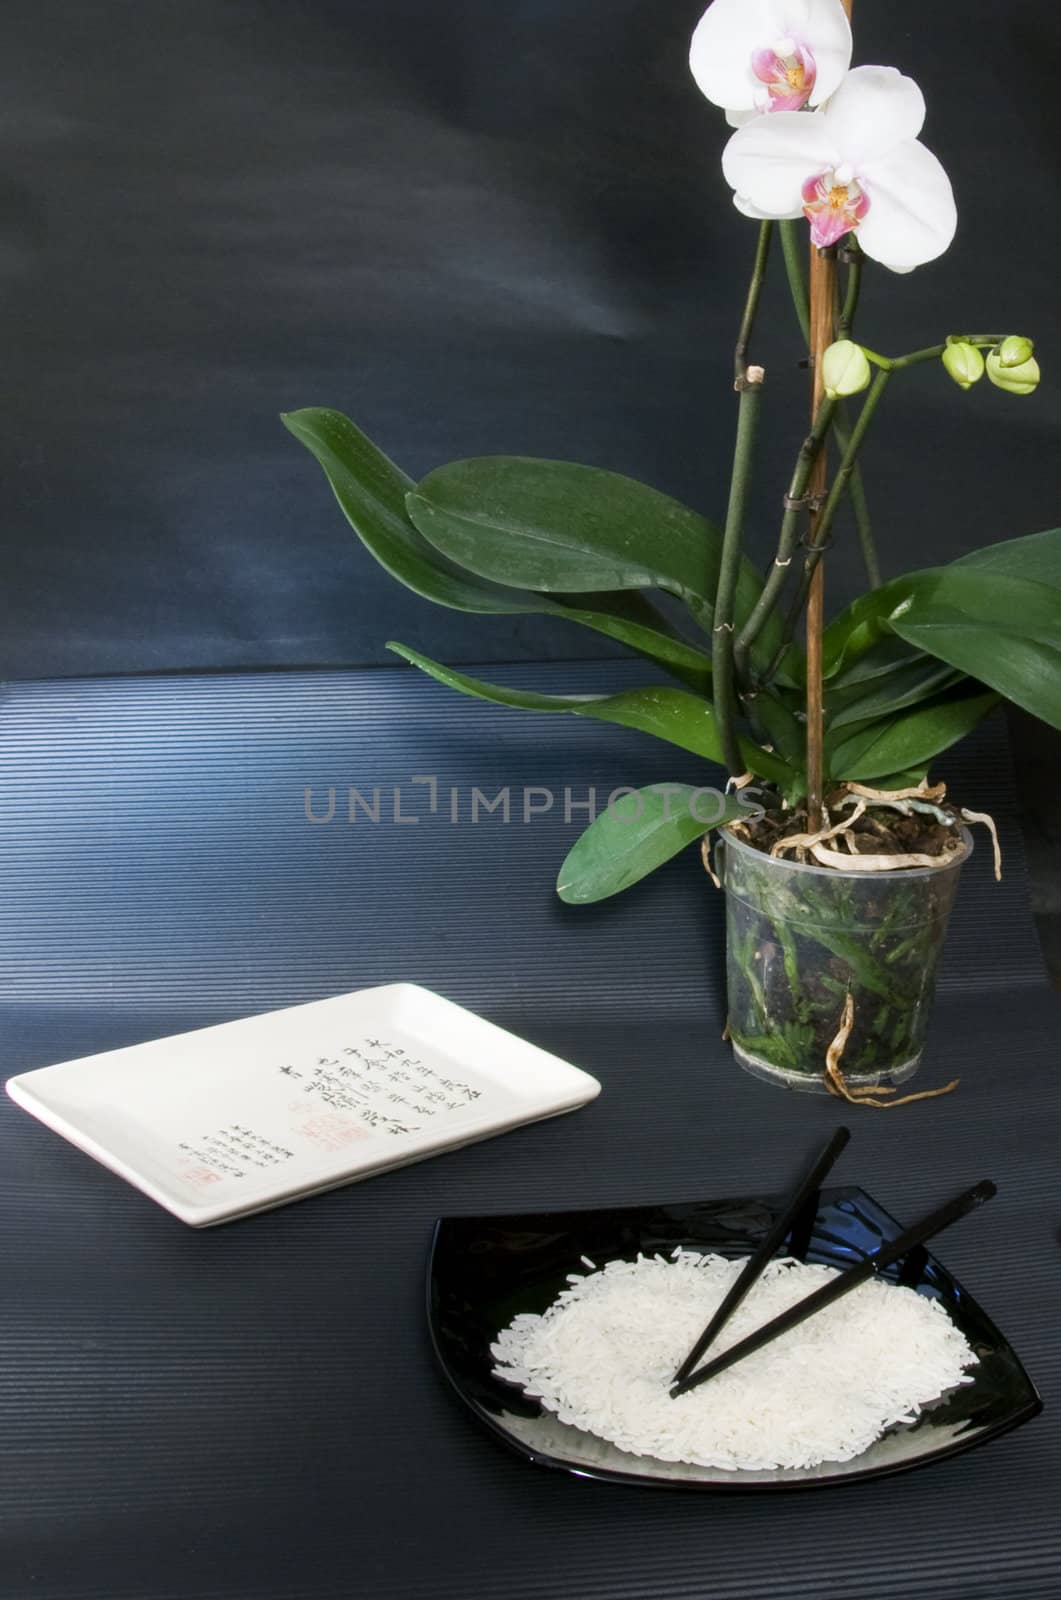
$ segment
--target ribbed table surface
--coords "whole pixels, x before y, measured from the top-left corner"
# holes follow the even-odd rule
[[[1045,984],[1031,921],[1003,729],[992,723],[942,765],[956,797],[998,817],[1007,870],[996,886],[984,838],[964,874],[919,1087],[962,1078],[957,1093],[886,1113],[785,1093],[740,1074],[723,1044],[722,905],[691,851],[617,900],[575,911],[554,898],[554,872],[585,818],[587,788],[721,778],[693,757],[619,729],[466,702],[400,668],[365,671],[71,681],[9,686],[0,723],[2,1074],[394,979],[421,982],[583,1066],[602,1080],[602,1096],[579,1113],[207,1233],[194,1233],[3,1099],[0,1103],[2,1342],[0,1346],[0,1592],[5,1600],[476,1600],[649,1600],[1057,1596],[1061,1591],[1061,1526],[1057,1514],[1061,1356],[1058,1003]],[[782,1190],[827,1130],[843,1119],[855,1130],[841,1173],[909,1220],[980,1176],[999,1183],[999,1199],[940,1243],[939,1255],[999,1321],[1043,1394],[1045,1414],[982,1451],[906,1476],[816,1493],[714,1496],[597,1484],[525,1465],[480,1431],[434,1370],[423,1313],[424,1268],[437,1215],[690,1199]],[[490,669],[492,679],[555,692],[621,688],[645,679],[644,669],[617,663]],[[347,819],[349,787],[380,792],[380,822]],[[473,788],[490,799],[507,786],[511,809],[471,817]],[[305,797],[324,816],[330,787],[338,794],[332,822],[307,822]]]

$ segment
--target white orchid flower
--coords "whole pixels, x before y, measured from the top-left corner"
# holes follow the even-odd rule
[[[749,216],[780,218],[808,217],[813,242],[822,249],[855,229],[864,253],[896,272],[906,272],[941,255],[955,235],[956,210],[950,182],[939,160],[917,139],[926,114],[923,96],[915,82],[889,67],[867,66],[851,70],[823,109],[812,114],[789,112],[755,118],[732,135],[723,153],[723,171],[735,194],[736,207]]]
[[[760,112],[797,111],[806,105],[817,106],[838,87],[850,63],[852,48],[851,29],[840,0],[713,0],[693,34],[689,63],[698,87],[708,99],[725,110],[733,126]]]

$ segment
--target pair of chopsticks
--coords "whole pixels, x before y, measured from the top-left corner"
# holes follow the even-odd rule
[[[762,1273],[769,1260],[794,1228],[850,1137],[849,1129],[842,1127],[836,1130],[736,1279],[704,1331],[676,1373],[669,1392],[673,1399],[681,1396],[745,1358],[843,1297],[938,1233],[991,1199],[998,1192],[995,1184],[986,1179],[941,1206],[887,1244],[721,1354],[697,1369],[698,1362]]]

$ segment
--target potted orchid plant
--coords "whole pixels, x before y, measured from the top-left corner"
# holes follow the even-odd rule
[[[702,791],[664,781],[616,800],[579,837],[559,871],[558,894],[575,905],[614,895],[698,840],[710,872],[707,835],[717,828],[728,909],[729,1037],[743,1067],[784,1084],[875,1102],[917,1069],[945,926],[975,813],[953,803],[930,777],[931,763],[1006,698],[1061,729],[1061,529],[1015,539],[882,582],[860,469],[860,450],[889,387],[923,365],[967,391],[983,379],[1015,396],[1031,394],[1040,379],[1032,342],[1021,334],[943,329],[932,346],[884,356],[856,337],[864,278],[912,271],[943,254],[956,232],[956,207],[945,169],[919,138],[926,107],[918,85],[891,66],[851,66],[850,5],[841,0],[714,0],[693,34],[690,59],[695,82],[731,125],[721,160],[738,211],[757,225],[751,276],[735,343],[736,434],[729,502],[721,525],[649,486],[586,464],[486,456],[441,466],[415,484],[341,412],[312,408],[285,415],[284,424],[317,457],[352,528],[390,574],[427,600],[470,613],[547,614],[593,630],[633,650],[672,680],[614,694],[559,697],[484,683],[397,643],[390,649],[456,691],[526,711],[573,714],[634,728],[729,769],[725,807],[704,807]],[[762,283],[780,254],[808,350],[812,389],[806,418],[793,423],[793,467],[779,506],[776,551],[763,573],[745,556],[746,509],[766,374],[755,335]],[[822,560],[843,505],[851,508],[867,571],[867,591],[824,624]],[[658,606],[654,591],[681,602],[681,623]]]

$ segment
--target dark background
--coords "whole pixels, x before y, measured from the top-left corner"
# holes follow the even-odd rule
[[[461,455],[508,452],[579,459],[638,476],[720,518],[724,511],[734,416],[730,356],[756,229],[734,211],[718,163],[726,127],[690,79],[685,55],[702,0],[182,0],[19,0],[6,6],[0,37],[0,445],[6,513],[0,526],[0,678],[382,662],[391,636],[457,663],[616,654],[602,637],[540,618],[476,618],[434,607],[393,584],[350,535],[315,464],[279,425],[279,411],[319,403],[347,411],[414,476]],[[1054,5],[858,0],[855,62],[892,62],[919,79],[930,106],[924,138],[949,167],[959,201],[960,233],[946,257],[905,277],[869,271],[859,331],[866,342],[897,354],[963,328],[1023,331],[1036,337],[1046,378],[1033,399],[1013,399],[983,383],[964,395],[934,366],[896,383],[864,455],[885,576],[1057,523],[1057,205],[1061,120],[1056,74],[1061,28]],[[806,379],[778,258],[753,353],[770,369],[761,466],[748,542],[766,560],[803,422]],[[1036,910],[1052,918],[1061,973],[1061,740],[1014,716]],[[828,605],[842,604],[862,581],[850,527],[828,560]]]
[[[582,459],[633,474],[720,516],[732,435],[731,349],[755,227],[733,211],[719,168],[723,119],[696,91],[684,59],[702,0],[159,0],[21,0],[5,7],[0,52],[0,241],[3,500],[0,673],[7,677],[382,660],[391,635],[459,661],[603,654],[605,641],[541,619],[475,619],[431,607],[394,586],[349,536],[316,467],[277,422],[280,410],[321,403],[347,410],[413,475],[461,455],[505,451]],[[894,573],[1057,523],[1057,196],[1061,125],[1056,69],[1061,32],[1055,5],[859,0],[855,61],[894,63],[920,80],[930,108],[924,137],[951,171],[961,211],[958,240],[943,260],[902,278],[877,270],[867,286],[861,336],[896,354],[963,327],[1013,329],[1037,337],[1046,378],[1034,399],[1011,399],[983,384],[963,396],[938,369],[920,369],[894,388],[866,459],[885,572]],[[772,382],[753,552],[766,556],[802,420],[803,381],[779,261],[757,348]],[[850,538],[829,561],[829,598],[838,603],[859,579]]]

